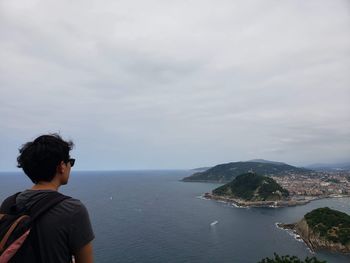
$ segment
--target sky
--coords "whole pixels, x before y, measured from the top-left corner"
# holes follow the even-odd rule
[[[20,145],[42,134],[58,133],[65,139],[74,140],[75,147],[71,155],[76,157],[76,170],[159,169],[185,169],[260,158],[301,166],[317,163],[329,163],[350,161],[350,2],[346,0],[250,0],[180,0],[176,1],[162,0],[105,0],[68,0],[0,0],[0,171],[18,170],[16,160]]]

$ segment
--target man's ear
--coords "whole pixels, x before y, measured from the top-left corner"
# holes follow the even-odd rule
[[[64,162],[62,160],[61,163],[57,166],[56,171],[58,174],[61,174],[65,172],[66,166]]]

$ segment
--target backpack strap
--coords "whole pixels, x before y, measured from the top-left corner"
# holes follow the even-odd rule
[[[36,256],[36,263],[43,263],[41,250],[39,244],[39,236],[38,231],[35,224],[35,220],[36,220],[46,212],[62,201],[71,198],[55,191],[56,192],[51,192],[46,194],[29,208],[29,213],[31,217],[30,221],[33,225],[33,228],[30,236],[29,237],[32,241],[34,252]]]
[[[10,196],[4,200],[0,208],[0,218],[2,213],[5,214],[12,214],[23,213],[23,216],[27,217],[30,216],[30,222],[32,225],[32,229],[31,233],[28,238],[32,241],[31,243],[33,247],[33,252],[35,253],[36,263],[44,263],[41,257],[41,253],[38,240],[39,240],[39,236],[37,230],[37,224],[36,226],[35,221],[46,212],[62,201],[71,197],[61,194],[55,191],[53,191],[45,194],[38,200],[25,209],[23,208],[18,210],[16,203],[16,198],[20,192]]]

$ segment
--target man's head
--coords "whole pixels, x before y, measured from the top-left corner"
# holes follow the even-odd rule
[[[26,175],[30,178],[33,183],[37,183],[41,181],[49,182],[55,177],[57,170],[62,163],[62,162],[67,165],[70,161],[69,151],[73,148],[74,144],[70,141],[65,141],[57,134],[52,134],[48,135],[44,135],[40,136],[33,141],[25,144],[19,150],[20,154],[17,159],[19,169],[22,168]]]

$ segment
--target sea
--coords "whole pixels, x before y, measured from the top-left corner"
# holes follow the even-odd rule
[[[100,263],[113,263],[117,262],[130,263],[140,262],[165,263],[171,262],[178,263],[210,263],[214,262],[227,263],[253,263],[267,257],[273,257],[274,252],[280,255],[295,255],[302,259],[313,256],[331,263],[341,263],[350,262],[350,256],[324,251],[311,252],[305,244],[290,233],[277,227],[276,222],[292,223],[301,219],[305,213],[320,207],[330,207],[350,214],[350,198],[336,198],[317,200],[303,206],[280,208],[241,208],[211,200],[206,200],[201,197],[203,193],[208,192],[220,185],[211,183],[181,182],[182,178],[191,174],[188,170],[148,170],[144,171],[75,171],[71,173],[69,184],[60,188],[61,192],[79,199],[85,204],[89,212],[96,238],[93,242],[95,262]],[[0,201],[11,194],[32,187],[30,182],[22,172],[0,172]]]

